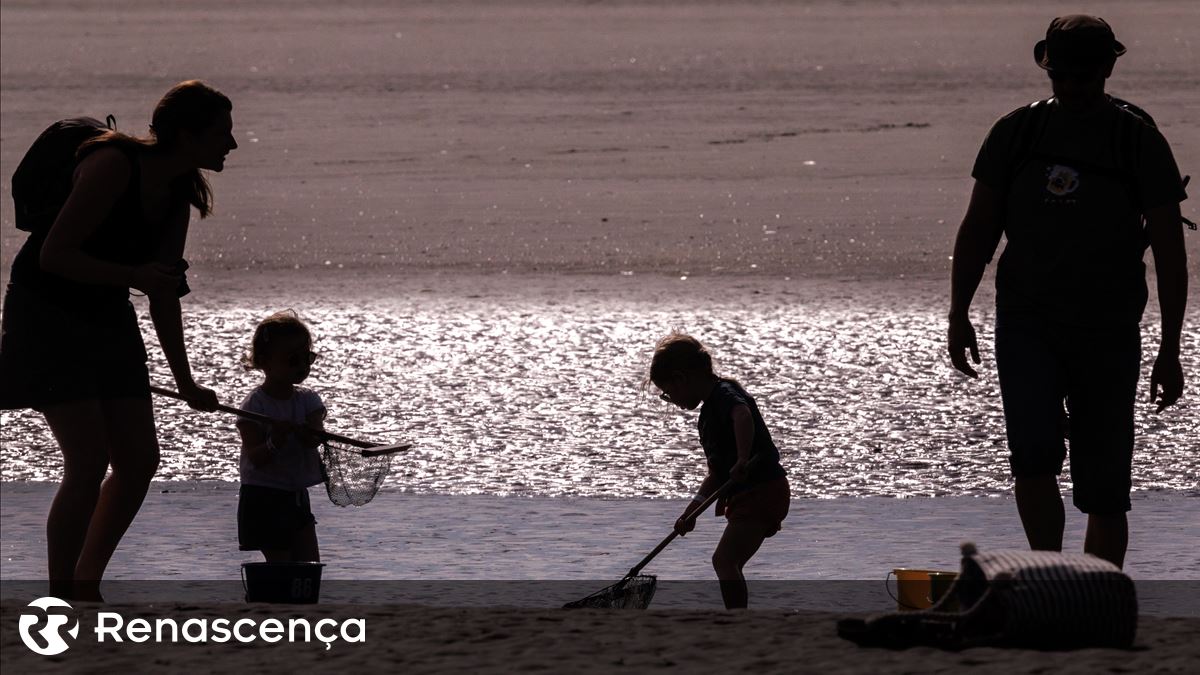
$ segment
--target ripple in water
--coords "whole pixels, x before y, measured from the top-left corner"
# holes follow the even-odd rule
[[[328,429],[380,441],[413,440],[415,448],[395,461],[389,485],[418,493],[625,497],[681,497],[692,493],[704,469],[695,429],[695,414],[678,411],[641,387],[655,339],[674,328],[693,333],[714,350],[721,372],[740,380],[757,399],[788,468],[796,497],[992,495],[1009,491],[1002,412],[989,345],[980,381],[968,382],[952,373],[943,354],[943,298],[936,292],[902,294],[876,285],[835,284],[759,289],[735,285],[689,292],[700,284],[644,292],[568,278],[558,290],[550,280],[539,292],[493,290],[481,293],[404,289],[395,293],[299,293],[290,302],[311,325],[321,356],[308,383],[321,393],[330,411]],[[260,378],[238,366],[256,321],[284,305],[271,298],[238,299],[231,293],[186,307],[193,368],[201,382],[214,383],[225,402],[236,405]],[[158,400],[158,420],[163,459],[158,478],[237,480],[238,439],[231,416],[192,412],[177,402]],[[1135,487],[1196,491],[1200,433],[1187,401],[1158,417],[1140,402]],[[4,480],[57,480],[62,467],[57,448],[39,416],[24,412],[2,414]],[[1185,331],[1185,372],[1199,373],[1195,329]],[[172,382],[158,354],[151,359],[156,382]],[[990,340],[990,312],[980,310],[981,341]]]

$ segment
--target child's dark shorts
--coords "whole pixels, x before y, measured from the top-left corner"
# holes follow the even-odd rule
[[[1059,324],[1029,312],[999,312],[996,324],[996,360],[1004,410],[1012,474],[1016,477],[1061,474],[1067,451],[1064,437],[1069,435],[1073,503],[1082,513],[1117,514],[1130,510],[1131,464],[1134,442],[1134,410],[1141,355],[1140,329],[1136,322],[1105,327],[1082,327]]]
[[[298,533],[309,526],[315,525],[316,520],[312,513],[307,489],[287,490],[261,486],[244,484],[240,487],[238,509],[238,537],[240,550],[270,550],[291,549]]]
[[[716,510],[716,516],[724,515],[729,522],[742,521],[751,521],[762,525],[766,532],[765,536],[770,537],[780,531],[782,524],[788,513],[790,502],[790,485],[785,475],[757,484],[747,490],[735,493],[727,498],[718,499]]]

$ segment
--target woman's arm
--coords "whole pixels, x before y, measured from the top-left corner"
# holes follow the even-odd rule
[[[175,283],[169,288],[164,286],[147,293],[153,325],[179,391],[193,408],[201,410],[215,410],[218,404],[215,392],[196,384],[191,372],[185,344],[181,305],[177,292],[181,277],[174,277]],[[166,225],[167,230],[164,247],[159,253],[158,258],[165,266],[165,261],[179,261],[182,257],[190,213],[189,205],[185,201],[170,214]]]
[[[39,262],[42,269],[71,280],[89,284],[131,287],[150,293],[165,287],[175,288],[180,279],[156,263],[138,266],[128,266],[98,259],[84,252],[83,245],[98,229],[128,186],[132,173],[128,158],[116,148],[102,148],[84,158],[75,170],[72,191],[50,229],[40,252]]]

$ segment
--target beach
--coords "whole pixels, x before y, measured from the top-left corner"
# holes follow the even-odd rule
[[[645,570],[660,577],[659,589],[649,610],[563,610],[555,608],[614,582],[661,538],[683,501],[421,496],[382,491],[372,503],[358,509],[334,507],[313,491],[325,566],[319,606],[243,604],[238,565],[254,558],[236,550],[236,541],[213,536],[234,527],[236,485],[211,482],[157,483],[113,562],[104,605],[74,603],[83,633],[75,648],[48,659],[26,652],[13,629],[2,632],[5,666],[33,672],[63,668],[141,668],[146,662],[167,671],[243,668],[272,672],[302,668],[397,667],[409,672],[507,672],[530,670],[599,672],[694,671],[716,662],[768,672],[960,672],[965,666],[980,672],[1183,672],[1199,653],[1191,637],[1199,627],[1200,571],[1188,542],[1200,538],[1194,497],[1140,494],[1130,518],[1136,532],[1126,568],[1138,582],[1140,627],[1134,651],[1096,649],[1060,652],[975,647],[958,653],[921,647],[899,652],[857,647],[835,635],[836,620],[895,610],[884,578],[893,566],[957,570],[958,543],[971,538],[981,550],[1022,547],[1012,499],[952,498],[796,500],[786,524],[748,567],[752,610],[724,612],[706,560],[719,532],[716,519],[702,519],[695,533],[675,542]],[[188,643],[162,644],[98,643],[89,635],[100,610],[149,620],[305,618],[366,621],[366,640],[268,644]],[[42,582],[20,581],[37,576],[45,555],[40,529],[53,484],[2,483],[3,578],[0,583],[1,624],[10,627]],[[1069,516],[1067,547],[1080,546],[1082,519]]]
[[[113,2],[2,0],[0,13],[0,286],[25,236],[14,227],[10,176],[36,134],[60,117],[114,114],[119,130],[144,134],[152,104],[174,82],[200,77],[231,97],[238,148],[213,180],[215,213],[190,227],[185,325],[195,378],[236,406],[260,377],[240,367],[255,323],[274,311],[294,307],[313,327],[319,357],[309,381],[330,407],[329,428],[382,442],[411,441],[372,504],[340,510],[312,488],[325,571],[320,605],[290,608],[244,603],[239,566],[258,558],[236,549],[237,437],[230,418],[155,400],[163,462],[143,508],[109,565],[105,606],[79,605],[85,636],[99,610],[154,618],[366,617],[365,644],[78,644],[62,656],[40,657],[25,649],[14,625],[45,582],[45,517],[61,472],[61,456],[44,422],[29,410],[0,414],[0,641],[4,671],[193,671],[402,668],[407,672],[738,670],[758,672],[1185,672],[1196,657],[1200,474],[1194,381],[1200,374],[1200,313],[1194,300],[1185,317],[1182,361],[1190,383],[1181,403],[1161,415],[1139,399],[1128,571],[1137,583],[1142,617],[1135,651],[864,650],[835,636],[834,620],[894,609],[884,577],[897,566],[957,570],[964,540],[987,550],[1026,547],[1013,500],[992,348],[994,271],[989,267],[972,310],[985,358],[978,382],[955,375],[943,353],[951,252],[980,142],[998,116],[1051,93],[1030,55],[1051,17],[1080,9],[1062,2],[561,2],[546,0],[427,2]],[[793,486],[791,514],[748,567],[752,610],[723,612],[709,560],[721,522],[709,516],[652,562],[661,587],[647,612],[566,612],[558,606],[617,580],[662,538],[704,475],[694,416],[666,407],[643,382],[654,341],[672,329],[692,332],[714,348],[719,366],[757,397]],[[1108,90],[1151,111],[1184,174],[1200,168],[1200,89],[1195,2],[1089,4],[1127,45]],[[1146,255],[1151,298],[1143,324],[1143,390],[1160,328],[1152,256]],[[156,384],[172,385],[143,300],[136,298]],[[1071,508],[1069,471],[1066,549],[1081,549],[1085,519]],[[1192,286],[1200,275],[1200,233],[1184,232]],[[1182,214],[1200,220],[1194,199]]]

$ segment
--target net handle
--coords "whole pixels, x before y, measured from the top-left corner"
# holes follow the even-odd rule
[[[698,517],[738,482],[731,478],[715,491],[697,507],[686,514],[685,519]],[[637,576],[639,572],[677,537],[679,532],[673,531],[665,538],[646,556],[640,562],[630,569],[625,578],[628,579]],[[748,470],[756,464],[758,456],[754,455],[747,463]]]
[[[384,447],[394,447],[398,450],[407,448],[410,446],[380,446],[379,444],[358,440],[323,430],[311,429],[313,433],[323,440],[330,440],[365,450]],[[279,421],[268,416],[253,412],[231,407],[223,404],[218,404],[216,410],[260,422],[269,424]],[[153,393],[183,401],[188,401],[185,397],[174,391],[152,385],[148,388]],[[382,452],[377,452],[373,454],[389,454]]]

